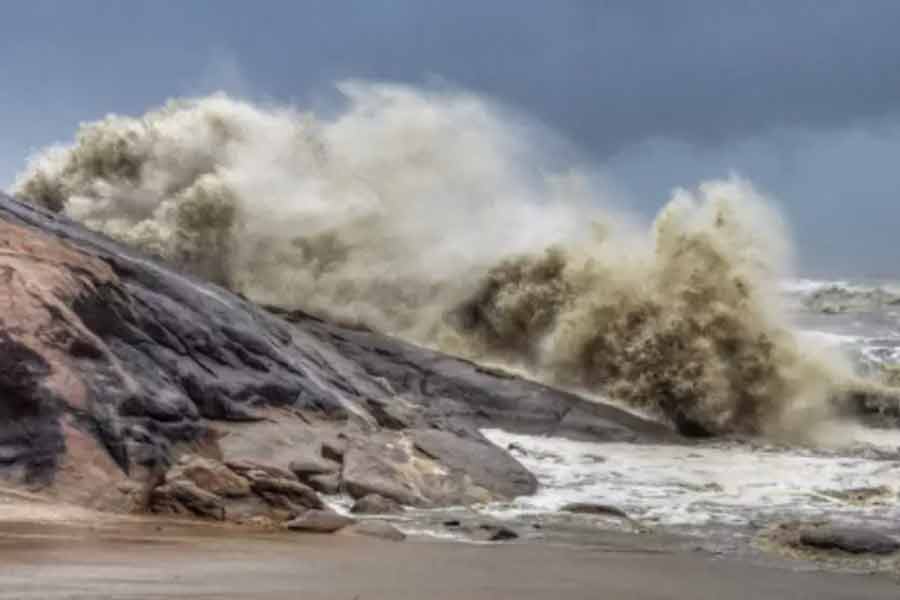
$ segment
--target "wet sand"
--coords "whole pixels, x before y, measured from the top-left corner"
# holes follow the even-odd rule
[[[599,533],[604,538],[598,546],[576,547],[536,542],[483,545],[413,541],[398,543],[344,535],[278,534],[253,534],[233,529],[172,526],[139,521],[102,527],[69,526],[10,522],[0,523],[0,599],[68,599],[278,599],[414,600],[433,599],[619,599],[817,599],[895,599],[900,597],[900,584],[886,576],[838,574],[758,565],[644,543],[640,537]]]

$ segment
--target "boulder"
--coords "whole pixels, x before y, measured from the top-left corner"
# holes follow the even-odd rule
[[[344,455],[347,448],[347,441],[343,438],[335,438],[337,439],[323,441],[321,453],[324,458],[331,460],[342,464]]]
[[[290,462],[289,468],[292,473],[302,480],[312,475],[333,474],[339,472],[341,468],[340,463],[324,458],[320,455],[309,453],[309,454]]]
[[[381,453],[382,448],[369,443],[363,446],[349,449],[344,456],[344,464],[342,474],[343,487],[353,498],[360,498],[372,494],[383,496],[405,505],[424,505],[428,502],[411,480],[416,476],[411,471],[409,456],[403,455],[399,456]]]
[[[402,512],[402,508],[398,503],[391,499],[375,494],[370,494],[356,500],[351,509],[351,513],[362,514],[394,514]]]
[[[330,495],[334,495],[340,492],[341,481],[339,473],[332,474],[314,475],[306,478],[305,481],[311,488],[323,494]]]
[[[170,482],[176,480],[188,480],[200,488],[218,496],[229,498],[238,498],[248,496],[251,492],[250,482],[236,473],[223,464],[215,460],[198,456],[192,456],[180,462],[166,473],[166,480]]]
[[[253,490],[268,500],[274,497],[282,497],[289,502],[288,506],[297,505],[313,509],[322,509],[325,505],[314,490],[301,482],[291,479],[273,477],[268,473],[261,471],[249,471],[245,474],[251,482],[251,486]]]
[[[474,484],[483,488],[502,498],[511,499],[518,496],[533,494],[537,489],[537,481],[534,475],[530,472],[508,452],[481,438],[464,438],[449,432],[436,430],[418,430],[411,433],[415,447],[454,472],[467,475]]]
[[[497,527],[491,527],[486,530],[488,534],[488,541],[506,541],[516,539],[519,537],[518,533],[508,527],[502,526]]]
[[[195,515],[220,521],[225,519],[225,504],[222,498],[197,486],[192,482],[185,480],[174,480],[154,489],[151,496],[151,510],[158,512],[170,512],[183,513],[182,507]]]
[[[452,469],[428,455],[419,452],[414,444],[412,436],[400,433],[383,433],[364,440],[356,440],[345,453],[342,475],[343,489],[356,499],[372,494],[377,494],[403,505],[430,507],[462,505],[488,501],[493,497],[489,491],[473,482],[472,478],[463,469]]]
[[[284,527],[290,530],[321,533],[332,533],[354,524],[355,520],[349,517],[341,515],[331,510],[318,510],[314,509],[307,511],[295,518],[285,523]]]
[[[272,478],[290,480],[295,478],[292,472],[286,469],[272,465],[246,459],[238,459],[234,460],[226,460],[225,463],[228,468],[240,474],[245,475],[249,472],[254,471],[262,472]]]
[[[403,541],[408,536],[394,526],[386,522],[382,521],[367,520],[358,523],[346,529],[346,533],[394,541]]]
[[[831,551],[836,550],[854,554],[875,554],[880,555],[891,554],[900,550],[900,543],[896,539],[879,532],[862,528],[829,525],[818,527],[811,527],[802,529],[796,539],[795,545],[803,546],[820,550]]]
[[[631,519],[624,511],[614,506],[596,503],[579,502],[567,504],[560,508],[560,512],[567,512],[579,514],[607,516],[619,518],[630,521]]]

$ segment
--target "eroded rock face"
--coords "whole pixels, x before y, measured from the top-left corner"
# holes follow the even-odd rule
[[[299,313],[269,313],[220,288],[176,272],[65,219],[0,195],[0,478],[94,507],[126,511],[134,502],[126,481],[137,482],[153,506],[210,518],[281,519],[323,506],[315,490],[343,489],[358,497],[375,492],[405,504],[430,506],[480,501],[532,492],[535,480],[504,450],[492,447],[478,434],[478,427],[503,427],[522,432],[552,433],[612,440],[659,439],[671,435],[667,429],[610,407],[369,332],[349,330]],[[179,456],[193,456],[179,465]]]

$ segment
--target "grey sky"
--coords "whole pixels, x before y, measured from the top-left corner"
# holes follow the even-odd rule
[[[360,0],[356,2],[108,1],[48,2],[4,3],[0,34],[0,119],[0,185],[8,185],[30,151],[52,142],[70,139],[78,123],[112,112],[136,114],[171,97],[220,88],[279,101],[315,102],[335,79],[358,77],[420,83],[436,77],[491,96],[532,115],[573,142],[596,167],[609,175],[636,209],[649,215],[667,199],[670,188],[737,171],[777,199],[791,220],[804,270],[830,274],[900,275],[900,167],[900,2],[871,0],[732,2],[722,1],[638,2]]]

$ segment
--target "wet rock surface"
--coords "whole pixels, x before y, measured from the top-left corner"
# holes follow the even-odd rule
[[[329,510],[310,510],[285,523],[284,527],[289,530],[296,531],[302,531],[320,533],[332,533],[354,524],[356,520]]]
[[[382,521],[374,521],[370,520],[361,522],[354,525],[344,531],[351,534],[377,538],[397,542],[405,540],[407,536],[400,530],[389,523]]]
[[[583,502],[581,503],[573,503],[567,504],[560,508],[560,511],[565,512],[579,514],[605,516],[613,517],[628,520],[632,520],[625,511],[614,506],[596,503],[591,503]]]
[[[393,500],[376,494],[370,494],[358,499],[353,505],[351,509],[351,513],[362,514],[394,514],[402,512],[402,508],[400,504]]]
[[[853,554],[890,554],[900,549],[900,542],[879,532],[860,528],[841,526],[824,526],[806,528],[799,532],[796,538],[795,544],[820,550],[834,550],[846,552]]]
[[[223,289],[182,274],[58,216],[0,195],[0,468],[0,476],[8,482],[54,493],[58,498],[109,510],[130,510],[136,503],[156,510],[216,519],[288,519],[325,506],[318,494],[344,491],[358,498],[375,493],[402,504],[436,506],[509,498],[535,491],[535,478],[507,451],[489,444],[477,430],[483,426],[601,440],[654,441],[671,438],[670,430],[617,409],[368,331],[347,329],[298,312],[266,311]]]
[[[881,556],[892,555],[900,551],[900,540],[873,529],[862,526],[853,526],[821,522],[812,523],[785,523],[772,527],[765,536],[779,547],[802,553],[810,557],[827,560],[849,555],[856,556]]]

